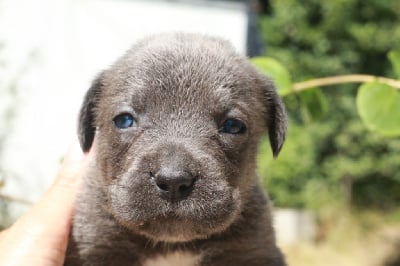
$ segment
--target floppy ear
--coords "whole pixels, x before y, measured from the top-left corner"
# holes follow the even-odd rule
[[[281,99],[277,93],[275,88],[272,82],[268,82],[266,87],[267,111],[267,119],[266,123],[267,125],[270,143],[274,157],[277,157],[284,143],[287,129],[287,116],[285,108],[283,103]]]
[[[102,89],[103,85],[101,81],[102,75],[100,75],[93,81],[91,86],[85,95],[83,103],[81,107],[79,116],[78,133],[79,140],[81,148],[84,152],[88,152],[92,145],[95,136],[96,128],[94,124],[95,116],[95,109],[98,101],[99,95]]]

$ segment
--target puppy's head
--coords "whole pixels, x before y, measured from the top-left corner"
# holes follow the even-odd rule
[[[101,179],[99,189],[107,195],[106,204],[112,214],[120,224],[155,241],[182,242],[206,237],[224,231],[239,217],[251,189],[256,184],[255,163],[258,141],[267,128],[274,156],[278,154],[285,138],[286,118],[284,108],[271,82],[256,71],[243,56],[238,55],[229,44],[216,38],[187,34],[167,34],[146,39],[136,45],[110,68],[102,73],[94,82],[86,96],[80,114],[79,132],[82,149],[88,152],[95,137],[97,146],[96,165],[101,175],[88,177]]]

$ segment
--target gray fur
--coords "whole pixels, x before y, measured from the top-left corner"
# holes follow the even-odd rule
[[[267,129],[274,155],[278,155],[285,138],[286,118],[284,107],[270,80],[263,76],[242,56],[236,53],[229,43],[220,39],[200,35],[176,33],[158,35],[144,39],[133,47],[111,67],[99,75],[86,95],[80,114],[79,135],[83,150],[88,152],[94,139],[96,143],[96,154],[79,195],[65,265],[142,265],[150,259],[176,252],[186,252],[200,257],[199,265],[256,265],[285,265],[282,254],[276,246],[268,198],[264,194],[255,171],[257,150],[261,136]],[[153,178],[162,172],[169,178],[185,175],[194,180],[190,195],[176,200],[162,197]],[[234,118],[244,122],[247,130],[241,134],[228,134],[219,130],[227,118]],[[131,113],[136,121],[133,127],[122,130],[115,127],[113,120],[119,113]]]

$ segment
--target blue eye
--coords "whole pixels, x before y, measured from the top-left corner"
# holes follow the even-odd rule
[[[220,132],[224,133],[233,134],[241,134],[245,132],[246,131],[246,127],[244,123],[238,120],[234,119],[227,119],[224,123],[220,131]]]
[[[132,115],[128,114],[119,114],[121,115],[117,115],[113,120],[116,127],[122,129],[126,129],[130,127],[132,127],[135,122],[135,121]]]

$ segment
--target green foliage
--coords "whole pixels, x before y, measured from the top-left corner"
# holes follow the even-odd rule
[[[361,72],[362,73],[387,76],[389,67],[388,63],[383,63],[387,52],[396,48],[400,49],[400,29],[399,25],[400,9],[400,2],[396,0],[334,0],[330,1],[308,0],[303,1],[289,0],[270,0],[271,9],[268,15],[264,16],[260,21],[262,32],[267,44],[267,51],[268,55],[277,59],[285,65],[296,80],[303,80],[313,76],[319,77]]]
[[[303,194],[303,187],[307,182],[309,175],[313,174],[313,162],[315,158],[315,153],[313,150],[313,141],[310,135],[300,126],[293,125],[290,129],[286,143],[279,156],[279,161],[273,160],[268,140],[264,139],[261,146],[260,153],[258,158],[259,162],[259,174],[264,177],[264,185],[269,192],[271,197],[277,205],[283,206],[304,207]],[[303,141],[298,141],[300,139]],[[273,178],[268,178],[270,176]]]
[[[267,138],[263,141],[259,157],[259,173],[262,178],[266,189],[277,206],[318,209],[327,204],[346,204],[353,202],[362,207],[395,206],[400,203],[397,194],[393,194],[395,187],[391,190],[379,190],[371,194],[366,194],[368,183],[371,190],[373,184],[382,184],[392,183],[400,185],[400,173],[399,169],[400,155],[400,140],[387,138],[372,133],[365,128],[359,119],[350,119],[345,121],[335,120],[330,123],[316,123],[301,125],[294,123],[290,123],[287,140],[277,160],[272,159]],[[353,103],[343,100],[344,103],[349,105]],[[338,128],[337,132],[333,131],[334,127]],[[362,181],[367,179],[367,183]]]
[[[290,75],[286,67],[276,60],[272,58],[262,57],[256,57],[252,58],[252,62],[260,69],[260,71],[272,78],[278,89],[278,93],[282,96],[284,96],[290,93],[292,88],[292,83]]]
[[[359,90],[354,84],[326,87],[323,92],[315,88],[309,92],[295,93],[285,93],[292,90],[285,87],[282,94],[290,117],[288,138],[278,159],[274,160],[269,156],[266,140],[264,141],[259,158],[260,174],[271,197],[277,206],[318,208],[327,204],[353,204],[361,208],[372,208],[382,206],[393,208],[400,206],[399,192],[400,178],[399,164],[400,160],[400,138],[383,136],[398,134],[399,121],[399,91],[389,86],[378,83],[368,83],[361,86]],[[270,8],[260,22],[260,26],[267,44],[267,56],[278,61],[290,74],[292,86],[311,77],[321,77],[360,73],[381,76],[400,78],[400,26],[400,2],[396,0],[341,0],[327,1],[307,0],[303,1],[287,0],[270,0]],[[275,74],[285,71],[270,73],[276,81],[280,79]],[[373,129],[382,134],[377,134],[368,130]],[[258,66],[263,66],[259,59]],[[269,67],[264,67],[267,73]]]
[[[360,87],[357,97],[357,106],[361,117],[363,121],[370,130],[376,131],[384,135],[392,136],[390,135],[399,136],[400,134],[400,93],[395,89],[387,85],[376,82],[366,83]]]
[[[396,77],[400,79],[400,50],[393,50],[389,52],[388,56],[393,66],[393,67]]]
[[[301,92],[299,94],[302,105],[302,115],[305,121],[309,122],[316,121],[320,120],[324,116],[328,109],[328,105],[327,100],[321,90],[316,88],[312,88]]]

